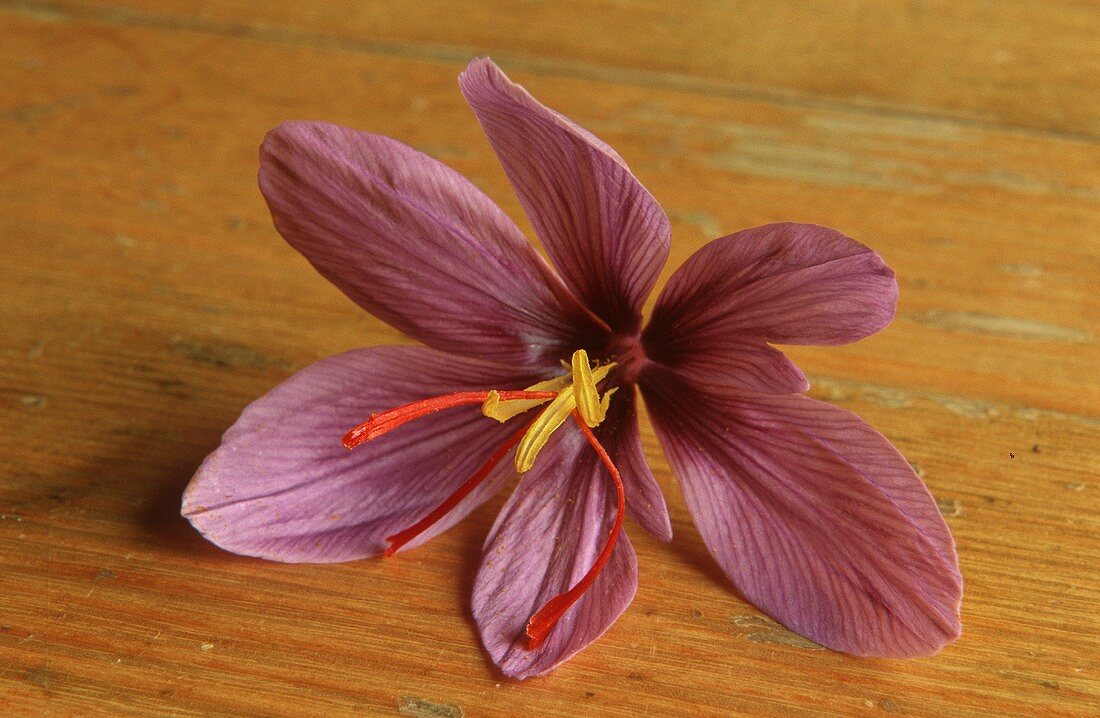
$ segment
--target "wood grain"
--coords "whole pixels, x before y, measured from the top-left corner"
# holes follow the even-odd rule
[[[610,78],[662,89],[690,89],[703,96],[763,97],[779,104],[843,104],[849,112],[865,109],[881,115],[950,116],[962,122],[1010,125],[1042,132],[1096,138],[1100,133],[1100,118],[1094,97],[1100,92],[1100,4],[1086,1],[1034,2],[1026,0],[844,0],[807,0],[791,3],[743,0],[733,10],[725,0],[692,0],[670,3],[660,0],[566,0],[550,2],[335,0],[322,8],[291,0],[257,3],[246,0],[59,0],[48,5],[79,16],[102,18],[121,25],[191,28],[209,32],[366,49],[391,56],[464,60],[474,54],[491,54],[513,66],[590,79]]]
[[[998,15],[983,28],[934,17],[936,4],[803,4],[778,17],[748,4],[740,16],[705,5],[666,34],[653,32],[658,5],[493,4],[497,25],[477,7],[368,4],[311,10],[227,3],[104,3],[0,4],[0,247],[0,596],[0,714],[49,716],[374,715],[515,716],[829,715],[1092,716],[1100,702],[1097,470],[1100,465],[1100,326],[1100,149],[1096,141],[1095,6],[1083,4],[964,5],[957,11]],[[708,559],[650,430],[643,440],[670,502],[676,540],[666,546],[632,529],[643,575],[634,605],[601,641],[549,677],[514,684],[495,674],[479,648],[467,601],[480,547],[500,499],[431,544],[396,560],[293,567],[234,557],[202,541],[178,515],[179,492],[243,406],[298,368],[345,348],[408,341],[355,308],[277,237],[255,186],[256,149],[263,132],[286,118],[322,118],[394,136],[444,160],[478,183],[526,228],[518,204],[455,86],[455,76],[474,48],[500,50],[506,70],[542,98],[613,144],[667,209],[674,222],[673,268],[714,235],[788,218],[836,226],[880,251],[897,271],[903,288],[898,319],[886,332],[851,347],[790,349],[814,382],[813,395],[850,407],[886,433],[920,469],[957,537],[966,583],[963,639],[936,658],[916,661],[859,660],[807,646],[739,599]],[[823,51],[859,36],[850,55],[803,57],[783,28],[803,16],[818,24]],[[739,60],[718,52],[715,37],[733,27],[757,49]],[[1017,48],[1001,71],[967,37]],[[906,59],[936,47],[928,63],[906,69]],[[914,16],[925,20],[918,36],[904,31]]]

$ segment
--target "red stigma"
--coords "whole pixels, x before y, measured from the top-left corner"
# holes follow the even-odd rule
[[[349,450],[389,432],[411,421],[447,408],[483,403],[489,395],[489,391],[471,391],[454,393],[422,400],[374,414],[366,421],[347,432],[343,438],[342,443]],[[513,400],[552,399],[557,396],[557,392],[502,391],[498,392],[502,401]]]
[[[609,471],[617,493],[617,506],[615,520],[607,542],[591,568],[577,584],[564,593],[554,596],[530,618],[525,629],[528,650],[534,650],[541,645],[566,611],[591,587],[609,559],[620,535],[625,507],[625,498],[624,489],[620,474],[604,448],[575,409],[572,416],[593,448]]]
[[[621,532],[625,508],[625,493],[620,473],[608,454],[575,407],[570,414],[609,472],[616,492],[617,501],[615,518],[606,543],[592,566],[579,582],[567,591],[553,597],[531,616],[525,628],[528,651],[540,647],[562,617],[592,586],[610,558]],[[485,403],[491,391],[469,391],[454,393],[415,402],[374,414],[366,421],[346,433],[342,444],[349,450],[383,435],[411,421],[448,408]],[[410,527],[385,538],[389,545],[382,555],[389,557],[448,514],[481,483],[520,441],[545,409],[506,440],[473,475],[433,510]],[[552,400],[559,394],[553,391],[519,391],[497,391],[500,401],[521,400]]]
[[[426,516],[412,526],[386,538],[389,545],[384,552],[384,557],[390,557],[404,545],[434,524],[453,509],[487,477],[496,466],[522,437],[534,421],[532,420],[508,438],[474,475],[463,484],[458,489]]]

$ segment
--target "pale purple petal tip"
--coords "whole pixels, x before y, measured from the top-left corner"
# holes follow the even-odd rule
[[[670,230],[667,217],[652,195],[641,185],[613,149],[553,110],[542,105],[485,57],[473,60],[460,77],[460,86],[501,161],[542,243],[565,281],[586,306],[618,332],[628,334],[640,329],[642,304],[653,287],[669,252]]]
[[[378,554],[388,546],[384,539],[423,518],[474,473],[515,429],[483,417],[476,406],[450,409],[419,420],[348,452],[341,443],[344,433],[376,412],[437,395],[464,390],[523,387],[534,379],[495,364],[460,358],[418,347],[386,347],[348,352],[322,361],[298,373],[249,406],[226,433],[220,447],[205,460],[184,494],[182,513],[212,542],[235,553],[288,562],[337,562]],[[408,545],[412,547],[449,528],[501,488],[514,474],[508,465],[502,465],[452,512]]]
[[[540,647],[529,651],[523,632],[529,619],[551,598],[570,589],[586,574],[605,544],[614,519],[615,493],[602,465],[575,426],[566,425],[553,436],[531,471],[526,473],[499,516],[487,540],[472,596],[473,614],[487,653],[505,675],[520,679],[544,674],[573,656],[603,634],[629,605],[637,588],[637,558],[625,534],[621,534],[610,559],[589,590],[563,616]]]
[[[667,370],[652,370],[641,382],[653,421],[697,526],[710,552],[737,588],[750,601],[789,628],[825,646],[856,655],[894,657],[933,655],[959,636],[962,582],[953,540],[929,492],[906,461],[886,439],[850,412],[801,396],[702,391]]]
[[[599,324],[582,309],[510,219],[474,185],[447,166],[392,139],[326,123],[289,122],[269,132],[261,148],[259,183],[278,230],[318,271],[369,312],[424,343],[441,350],[499,361],[551,364],[599,331]]]

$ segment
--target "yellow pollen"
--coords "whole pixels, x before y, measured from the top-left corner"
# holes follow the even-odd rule
[[[577,410],[586,425],[594,428],[605,418],[610,398],[617,388],[613,388],[600,396],[596,385],[605,378],[616,365],[612,363],[592,368],[586,352],[582,349],[573,353],[570,373],[526,387],[525,391],[556,391],[557,395],[528,430],[516,448],[515,465],[518,472],[525,472],[532,467],[537,456],[555,430],[561,426],[573,411]],[[497,391],[491,391],[482,406],[482,414],[503,422],[548,400],[501,400]]]

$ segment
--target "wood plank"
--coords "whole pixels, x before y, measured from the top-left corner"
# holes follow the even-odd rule
[[[520,210],[454,84],[455,62],[256,36],[3,12],[0,79],[8,93],[0,117],[1,284],[15,289],[0,305],[0,477],[0,596],[0,713],[143,715],[459,714],[488,716],[785,715],[903,714],[1088,716],[1100,698],[1096,674],[1098,518],[1097,301],[1100,150],[1096,143],[925,119],[641,87],[521,70],[514,77],[617,147],[674,217],[674,266],[717,233],[784,218],[834,225],[880,249],[900,274],[903,296],[899,319],[886,333],[852,347],[791,350],[815,381],[815,395],[852,408],[887,433],[920,468],[958,538],[967,586],[964,639],[935,659],[902,662],[854,659],[802,645],[735,596],[706,555],[651,432],[643,438],[670,501],[677,540],[666,546],[632,530],[642,566],[642,585],[631,608],[602,641],[547,678],[518,684],[500,679],[482,657],[466,604],[480,545],[500,500],[407,558],[332,566],[284,566],[227,555],[201,540],[177,515],[181,487],[242,407],[298,367],[346,348],[403,341],[398,334],[358,312],[276,237],[255,187],[256,146],[264,131],[286,118],[321,117],[398,137],[441,157],[478,182],[518,220]]]
[[[877,248],[899,272],[905,285],[898,323],[912,324],[912,334],[888,333],[847,349],[791,349],[811,373],[841,373],[884,343],[894,344],[886,383],[921,382],[927,389],[1005,398],[1058,411],[1084,412],[1100,398],[1087,361],[1098,359],[1093,327],[1100,300],[1087,289],[1095,271],[1100,175],[1095,144],[960,128],[947,121],[868,120],[861,115],[788,108],[765,102],[714,99],[702,105],[691,92],[653,94],[627,85],[606,96],[575,97],[578,81],[517,73],[520,80],[539,78],[540,96],[613,142],[679,223],[670,270],[713,235],[768,222],[792,219],[835,226]],[[396,137],[432,152],[479,182],[522,223],[521,211],[453,83],[455,70],[434,62],[401,61],[361,52],[246,40],[244,47],[268,48],[267,66],[239,59],[238,44],[214,34],[188,33],[196,45],[165,49],[158,58],[127,40],[147,33],[168,38],[175,33],[91,24],[97,31],[73,51],[104,53],[100,76],[11,71],[10,82],[27,84],[31,104],[8,111],[33,137],[44,119],[67,141],[104,145],[93,166],[108,187],[94,196],[83,189],[84,178],[69,171],[72,160],[37,141],[11,150],[11,177],[40,199],[37,208],[54,222],[80,208],[101,231],[112,232],[118,202],[133,204],[153,218],[159,237],[176,237],[181,230],[202,235],[208,252],[221,245],[225,225],[241,222],[240,206],[254,209],[244,221],[267,226],[254,186],[256,140],[282,119],[318,116]],[[234,153],[233,176],[215,190],[201,185],[214,152]],[[198,66],[199,79],[164,74],[172,63],[195,64],[206,51],[220,52],[221,67]],[[953,373],[912,366],[903,342],[933,353],[933,366],[955,366]],[[145,123],[126,132],[103,133],[104,124],[125,124],[132,115]],[[217,217],[199,211],[191,193],[216,204]],[[226,117],[240,128],[232,139],[223,136]],[[1021,375],[1018,367],[1041,365],[1044,372]],[[387,83],[396,71],[411,90]],[[125,173],[129,183],[108,182],[107,176]],[[159,166],[193,174],[167,177]],[[196,155],[195,146],[212,147],[210,155]]]
[[[21,1],[17,5],[109,19],[112,23],[200,28],[223,33],[365,47],[396,56],[464,58],[489,53],[518,67],[592,79],[623,79],[661,89],[692,89],[711,96],[760,97],[797,105],[834,102],[919,116],[950,116],[967,121],[1008,125],[1096,138],[1100,131],[1100,4],[1085,1],[971,0],[808,1],[791,3],[751,0],[734,4],[718,0],[669,3],[662,0],[567,0],[551,3],[432,0],[415,2],[341,0],[325,3],[176,0],[66,0],[44,3]]]

